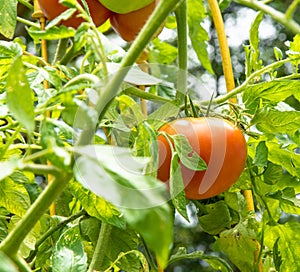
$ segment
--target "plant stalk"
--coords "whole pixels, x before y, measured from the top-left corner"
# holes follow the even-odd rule
[[[248,7],[253,9],[262,11],[267,14],[271,16],[272,18],[280,23],[291,31],[295,34],[300,33],[300,26],[295,20],[287,18],[287,16],[283,13],[263,3],[263,1],[251,0],[235,0],[233,1],[237,3]]]
[[[8,235],[3,241],[0,246],[0,250],[4,252],[7,256],[16,256],[20,246],[23,241],[27,235],[47,210],[51,204],[58,196],[61,193],[68,183],[71,177],[71,174],[62,172],[60,172],[60,175],[55,178],[46,188],[40,195],[37,199],[30,207],[24,217],[20,220],[12,231]]]
[[[230,92],[223,96],[219,97],[214,100],[215,103],[220,104],[224,103],[225,102],[232,97],[237,95],[237,94],[241,93],[244,88],[255,78],[277,67],[279,67],[286,63],[293,61],[299,60],[300,58],[299,56],[299,58],[291,59],[289,58],[272,63],[267,66],[263,67],[262,69],[258,70],[253,73],[240,85]],[[205,102],[202,104],[206,104],[209,102]]]
[[[93,257],[90,264],[88,272],[99,271],[104,271],[104,268],[102,267],[106,252],[112,228],[112,225],[102,222],[100,231],[98,239],[93,256]]]
[[[37,252],[40,245],[46,240],[54,233],[60,229],[64,228],[68,223],[72,222],[80,217],[84,216],[86,214],[86,210],[82,210],[77,213],[73,215],[66,219],[67,220],[62,221],[48,230],[47,232],[43,234],[41,238],[36,242],[34,251],[31,252],[29,257],[27,259],[28,262],[31,262],[34,258]]]
[[[187,5],[186,0],[179,5],[175,11],[175,13],[177,24],[178,47],[178,63],[179,69],[178,73],[177,86],[176,98],[179,102],[179,104],[183,104],[185,100],[185,97],[187,93],[187,76],[188,60],[187,25]]]
[[[102,119],[109,105],[115,96],[119,93],[121,85],[124,79],[131,67],[136,61],[147,45],[160,27],[163,23],[169,14],[177,4],[182,2],[184,0],[165,0],[160,2],[140,32],[135,40],[132,44],[126,55],[122,61],[119,69],[109,82],[103,88],[100,93],[101,93],[95,108],[99,115],[99,120],[103,120]],[[78,145],[86,145],[90,143],[92,138],[94,134],[94,128],[88,128],[82,132],[77,142]]]

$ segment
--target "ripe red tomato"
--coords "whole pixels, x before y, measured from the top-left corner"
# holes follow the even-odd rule
[[[227,190],[240,176],[244,168],[247,156],[247,147],[245,139],[240,129],[231,123],[222,119],[210,117],[204,118],[184,118],[175,120],[162,126],[159,131],[164,132],[170,135],[182,134],[186,137],[194,151],[207,163],[207,169],[203,171],[197,171],[189,169],[180,162],[180,166],[185,189],[185,194],[188,199],[203,199],[215,196]],[[164,182],[169,182],[171,155],[171,149],[165,137],[161,133],[158,137],[159,153],[159,160],[158,179]]]
[[[88,5],[91,16],[96,26],[100,26],[101,25],[109,18],[112,13],[111,11],[106,8],[97,0],[86,0],[86,1]],[[50,20],[54,19],[55,18],[60,15],[63,11],[67,10],[67,7],[66,7],[59,3],[59,0],[38,0],[38,1],[40,5],[41,9],[46,17]],[[79,14],[76,12],[71,18],[67,20],[62,22],[63,25],[76,28],[81,24],[84,20],[75,16]],[[81,0],[80,2],[79,0],[80,4],[82,4]]]
[[[155,8],[159,0],[155,0],[157,1],[154,1],[148,5],[142,8],[125,14],[121,14],[115,13],[110,17],[110,21],[113,28],[125,41],[133,41],[140,31]]]

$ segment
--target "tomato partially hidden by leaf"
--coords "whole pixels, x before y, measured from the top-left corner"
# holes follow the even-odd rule
[[[154,1],[148,5],[140,9],[124,14],[120,14],[116,13],[111,16],[110,19],[111,24],[113,28],[125,41],[129,41],[129,42],[134,40],[150,16],[155,8],[158,2],[158,0]]]
[[[101,25],[111,16],[112,12],[101,4],[98,0],[86,0],[92,19],[96,26],[100,26]],[[59,3],[59,0],[38,0],[38,1],[40,5],[41,9],[46,17],[50,20],[54,19],[58,16],[63,12],[69,8]],[[84,21],[82,18],[78,17],[77,18],[78,12],[74,12],[76,13],[70,18],[68,20],[62,21],[62,24],[69,27],[77,28]],[[78,2],[82,5],[81,1]]]
[[[240,129],[231,123],[223,119],[211,117],[202,118],[186,118],[178,119],[166,124],[159,129],[160,132],[164,132],[170,135],[176,135],[180,134],[185,136],[189,142],[192,148],[207,164],[207,169],[202,171],[196,171],[188,168],[180,161],[180,167],[185,189],[185,194],[188,199],[206,199],[217,195],[227,190],[239,177],[244,169],[247,156],[247,147],[245,139]],[[158,179],[164,182],[169,182],[170,174],[170,167],[172,155],[171,148],[166,138],[163,134],[159,134],[158,138],[159,152],[159,158]]]

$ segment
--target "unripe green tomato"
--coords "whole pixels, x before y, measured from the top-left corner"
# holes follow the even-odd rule
[[[105,7],[97,0],[86,0],[92,19],[96,26],[100,26],[101,25],[111,16],[112,12]],[[51,20],[55,18],[61,14],[63,12],[69,8],[59,3],[59,0],[38,0],[38,1],[43,12],[47,19]],[[72,17],[67,20],[63,21],[62,22],[63,25],[76,28],[84,21],[82,18],[77,17],[78,13],[77,11]],[[81,0],[79,3],[82,4]]]
[[[237,181],[244,169],[247,157],[247,147],[245,139],[240,129],[233,124],[223,119],[208,117],[202,118],[184,118],[175,120],[162,126],[158,131],[164,132],[170,135],[184,135],[187,139],[193,149],[207,164],[207,169],[203,171],[196,171],[188,168],[180,162],[180,168],[184,184],[186,197],[189,199],[206,199],[217,195],[225,191]],[[159,165],[157,177],[164,182],[169,183],[170,173],[170,168],[172,153],[168,140],[161,134],[158,136],[159,154]]]

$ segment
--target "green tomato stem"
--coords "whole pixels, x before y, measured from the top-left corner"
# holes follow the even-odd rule
[[[85,215],[86,214],[86,210],[82,210],[77,213],[69,217],[65,220],[60,222],[56,225],[51,228],[45,233],[44,233],[40,239],[36,242],[34,251],[31,252],[29,257],[27,259],[28,262],[31,262],[34,258],[35,257],[39,247],[42,243],[46,240],[54,233],[59,230],[64,228],[68,223],[72,222],[77,219]]]
[[[175,13],[177,24],[178,47],[178,63],[179,69],[178,73],[177,86],[176,98],[180,104],[184,103],[185,97],[187,93],[187,76],[188,60],[188,56],[187,33],[187,5],[185,0],[176,8]]]
[[[143,91],[140,89],[133,86],[129,86],[131,87],[125,88],[122,92],[122,93],[127,94],[141,98],[142,98],[146,100],[150,100],[160,102],[168,103],[172,102],[172,100],[164,97],[160,96],[147,92]]]
[[[0,250],[6,254],[11,257],[16,256],[20,246],[27,235],[47,210],[51,204],[58,196],[63,190],[66,186],[71,177],[71,174],[60,171],[60,175],[56,176],[54,180],[50,183],[37,199],[30,207],[24,217],[20,220],[12,231],[8,235],[3,241],[0,246]]]
[[[17,16],[17,21],[27,26],[36,27],[34,28],[39,28],[39,25],[38,24],[31,21],[25,19],[21,17]]]
[[[108,245],[110,236],[112,229],[112,225],[102,222],[97,243],[95,249],[92,260],[91,261],[88,272],[99,271],[104,271],[103,264],[104,259],[106,254],[106,250]]]
[[[285,16],[287,20],[291,20],[297,8],[300,3],[300,1],[298,0],[294,0],[290,5],[286,11],[285,14]]]
[[[26,272],[32,272],[31,268],[29,266],[24,260],[21,256],[17,255],[17,256],[12,258],[16,265],[18,266],[19,270],[19,271]]]
[[[98,87],[103,89],[99,93],[101,94],[95,107],[95,108],[99,115],[99,120],[103,120],[102,119],[109,105],[113,99],[119,92],[120,87],[124,79],[131,67],[133,65],[157,31],[161,26],[169,14],[177,4],[182,2],[184,0],[164,0],[160,1],[158,5],[140,32],[122,61],[119,69],[109,82],[103,87]],[[77,142],[78,145],[86,145],[90,143],[92,138],[94,134],[94,128],[88,128],[82,132]]]
[[[23,0],[18,0],[18,2],[22,4],[31,10],[35,9],[34,8],[34,7],[29,1]]]
[[[56,176],[60,174],[60,169],[52,165],[47,165],[29,164],[24,164],[19,167],[20,170],[24,171],[28,171],[36,174],[43,175],[51,175]]]
[[[269,65],[262,68],[263,69],[258,70],[253,73],[239,86],[234,89],[230,92],[223,96],[218,97],[218,98],[213,101],[214,102],[218,104],[221,104],[225,102],[231,98],[242,92],[248,84],[252,82],[253,79],[262,75],[276,68],[281,66],[286,63],[298,60],[300,57],[298,58],[291,59],[289,58],[275,62]],[[202,103],[204,104],[208,104],[210,102],[206,101]]]
[[[234,0],[234,2],[238,3],[256,10],[260,10],[269,15],[275,20],[277,21],[286,27],[290,30],[295,34],[300,33],[300,26],[295,20],[288,18],[289,14],[287,16],[283,13],[263,3],[263,1],[251,0]]]

